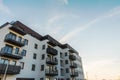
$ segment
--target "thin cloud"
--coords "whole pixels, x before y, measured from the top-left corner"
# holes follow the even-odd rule
[[[51,34],[51,35],[59,33],[63,27],[62,26],[57,24],[58,25],[55,25],[57,22],[64,18],[64,15],[56,15],[48,19],[47,23],[45,25],[45,27],[44,27],[47,32],[47,33],[50,32],[49,34]]]
[[[56,22],[64,17],[63,15],[56,15],[54,16],[47,20],[49,21],[46,23],[46,27],[50,27],[52,25]]]
[[[60,39],[60,42],[64,43],[65,42],[71,39],[80,32],[89,28],[89,27],[93,27],[91,26],[95,24],[98,22],[107,18],[113,17],[119,15],[120,13],[120,7],[117,7],[113,9],[109,11],[110,12],[102,16],[100,16],[92,20],[86,24],[82,26],[78,27],[70,32],[68,33]]]
[[[3,2],[3,0],[0,0],[0,11],[5,13],[10,14],[10,10],[9,9]]]
[[[68,0],[58,0],[61,2],[66,5],[68,5]]]
[[[120,6],[117,7],[110,11],[110,14],[109,12],[108,17],[112,17],[120,14]]]
[[[68,0],[63,0],[66,5],[68,4]]]
[[[60,23],[64,22],[61,20],[64,20],[68,18],[69,17],[74,18],[72,19],[76,18],[75,19],[79,17],[78,15],[72,14],[58,14],[54,16],[53,16],[50,18],[48,20],[45,25],[45,27],[44,27],[48,34],[49,31],[50,33],[49,34],[55,35],[53,34],[59,35],[59,34],[62,30],[64,26],[64,24],[57,24],[57,22],[62,22]]]

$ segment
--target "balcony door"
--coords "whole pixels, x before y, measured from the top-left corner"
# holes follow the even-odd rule
[[[9,37],[13,40],[16,40],[16,35],[12,33],[11,32]]]
[[[6,45],[4,51],[5,52],[11,54],[12,54],[13,48],[12,46]]]

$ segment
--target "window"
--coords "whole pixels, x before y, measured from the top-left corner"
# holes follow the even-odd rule
[[[44,71],[44,65],[41,65],[41,71]]]
[[[20,62],[21,69],[24,69],[24,62]]]
[[[15,50],[15,54],[18,54],[19,52],[19,48],[16,48]]]
[[[42,45],[42,50],[46,49],[45,48],[45,45]]]
[[[9,64],[10,61],[7,59],[1,58],[0,62],[3,64]]]
[[[40,80],[44,80],[44,78],[40,78]]]
[[[33,55],[33,59],[36,59],[37,55],[35,52]]]
[[[64,76],[64,71],[61,67],[61,76]]]
[[[5,60],[4,64],[9,64],[10,62],[10,60],[6,59]]]
[[[63,66],[64,66],[63,60],[60,60],[60,65]]]
[[[66,51],[65,56],[67,56],[67,52]]]
[[[11,54],[12,54],[13,48],[12,46],[6,45],[4,49],[1,50],[5,52]]]
[[[11,65],[12,63],[12,65],[16,65],[16,61],[12,61]]]
[[[26,50],[23,50],[21,54],[22,56],[26,56]]]
[[[66,73],[69,73],[69,68],[66,68]]]
[[[21,43],[22,37],[19,36],[18,39],[19,43],[20,41]]]
[[[32,69],[30,70],[35,71],[35,64],[32,64]]]
[[[16,40],[16,35],[12,33],[10,33],[9,36],[5,37],[8,38],[9,38],[13,40]]]
[[[24,39],[24,44],[27,45],[28,45],[28,40],[26,39]]]
[[[65,63],[68,64],[68,60],[65,60]]]
[[[68,80],[70,80],[70,78],[65,79]]]
[[[2,63],[3,64],[5,60],[4,58],[1,58],[0,63]]]
[[[34,48],[37,49],[38,47],[37,43],[36,45],[35,43]]]
[[[45,59],[45,54],[42,54],[42,60]]]
[[[63,58],[63,55],[60,51],[60,58]]]

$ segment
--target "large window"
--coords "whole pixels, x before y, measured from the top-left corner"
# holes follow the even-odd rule
[[[13,50],[13,47],[8,45],[7,44],[3,50],[5,52],[11,54]]]
[[[16,40],[16,35],[12,33],[10,33],[9,38],[14,39],[12,40]]]
[[[1,58],[0,63],[5,64],[9,64],[10,61],[7,59]]]
[[[19,36],[18,39],[19,43],[20,41],[21,43],[22,37]]]

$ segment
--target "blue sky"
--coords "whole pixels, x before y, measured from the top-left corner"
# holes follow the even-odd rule
[[[78,51],[80,52],[80,56],[81,56],[83,60],[85,74],[87,71],[88,77],[89,79],[96,80],[100,80],[105,78],[108,79],[117,79],[120,75],[120,46],[120,17],[120,0],[0,0],[0,25],[4,24],[5,22],[9,22],[18,20],[22,22],[26,25],[28,26],[42,35],[44,35],[49,34],[62,43],[69,43],[74,48]]]

